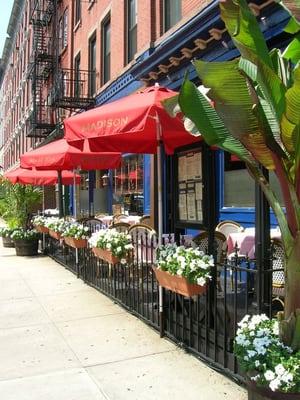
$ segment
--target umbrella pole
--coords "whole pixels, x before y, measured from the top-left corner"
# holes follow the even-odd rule
[[[76,179],[76,175],[77,171],[76,169],[72,172],[74,173],[73,182],[73,211],[74,217],[77,221],[77,202]]]
[[[43,186],[43,191],[42,204],[42,208],[43,218],[45,215],[45,186]],[[43,231],[42,236],[42,249],[44,253],[45,250],[45,234]]]
[[[59,214],[59,218],[63,218],[63,204],[62,187],[62,172],[60,171],[58,171],[58,198]]]
[[[73,212],[75,220],[77,220],[77,205],[76,186],[76,175],[77,171],[75,168],[73,171],[74,175],[73,180]],[[79,278],[79,251],[77,247],[75,250],[75,259],[77,275],[77,278]]]
[[[158,116],[157,114],[156,118],[157,140],[158,143],[157,148],[157,166],[158,188],[158,243],[159,247],[162,243],[163,223],[163,210],[162,189],[162,165],[161,161],[162,157],[161,156],[162,152],[161,133],[161,127]],[[159,285],[159,317],[160,333],[160,337],[164,337],[164,318],[163,295],[163,287]]]

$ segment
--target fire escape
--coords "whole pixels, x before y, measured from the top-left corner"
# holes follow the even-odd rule
[[[54,130],[56,126],[54,109],[52,108],[50,103],[49,88],[55,67],[55,53],[52,33],[53,29],[56,0],[36,0],[32,3],[31,18],[31,22],[33,29],[33,44],[31,56],[31,61],[29,67],[29,77],[31,81],[32,99],[31,110],[29,118],[29,123],[28,136],[38,138],[45,138]]]
[[[60,31],[58,19],[58,12],[60,0],[34,0],[31,15],[31,22],[33,29],[33,40],[32,57],[28,75],[31,80],[32,94],[32,103],[29,124],[28,136],[33,137],[47,138],[53,131],[58,130],[61,123],[61,114],[60,109],[73,110],[86,109],[93,105],[95,101],[94,97],[90,93],[90,84],[95,72],[81,70],[77,64],[74,69],[61,68],[60,63],[60,55],[62,39],[59,35],[65,34]]]

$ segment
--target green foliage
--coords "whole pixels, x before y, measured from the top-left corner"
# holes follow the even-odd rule
[[[10,235],[15,231],[12,229],[10,229],[6,227],[0,227],[0,237],[4,237],[4,238],[12,236]]]
[[[16,228],[21,227],[25,229],[29,223],[28,218],[30,214],[34,209],[41,201],[42,197],[42,192],[40,188],[27,185],[13,184],[6,180],[2,180],[0,183],[1,192],[3,197],[0,201],[0,211],[1,209],[1,203],[3,212],[2,216],[10,228]]]
[[[69,237],[77,239],[89,239],[90,235],[90,231],[89,227],[83,225],[76,222],[72,223],[72,221],[64,230],[62,233],[62,236],[67,237]]]

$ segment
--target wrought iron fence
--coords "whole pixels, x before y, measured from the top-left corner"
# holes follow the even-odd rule
[[[273,303],[272,277],[275,269],[257,271],[255,260],[251,260],[246,257],[240,257],[236,247],[235,254],[214,270],[213,278],[208,287],[206,294],[187,298],[164,289],[164,334],[184,348],[222,372],[236,379],[243,379],[233,354],[233,343],[238,321],[247,313],[254,314],[263,311],[270,316],[277,311],[277,307],[281,303]],[[79,249],[78,254],[78,263],[76,263],[76,250],[49,237],[46,242],[49,255],[69,269],[88,284],[110,297],[131,312],[155,328],[159,330],[158,287],[152,267],[155,263],[155,251],[157,244],[156,236],[147,234],[140,236],[136,232],[133,238],[134,247],[133,256],[125,266],[121,264],[111,265],[95,257],[91,249]],[[166,240],[172,241],[175,236],[169,235]],[[262,286],[265,291],[262,302],[261,291]],[[190,241],[185,236],[183,240],[189,245]]]

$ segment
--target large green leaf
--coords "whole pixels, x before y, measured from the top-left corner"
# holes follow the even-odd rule
[[[277,0],[278,3],[289,13],[291,17],[287,25],[284,30],[288,33],[294,34],[300,31],[300,0]]]
[[[247,162],[251,162],[252,158],[249,153],[241,143],[231,135],[214,109],[204,96],[193,83],[186,79],[185,79],[182,85],[179,96],[179,104],[181,109],[185,116],[194,122],[197,128],[208,144],[217,146],[224,150],[236,155],[242,160]]]
[[[214,102],[216,111],[233,137],[240,141],[254,157],[258,161],[268,169],[274,169],[274,166],[271,152],[266,143],[267,137],[263,125],[259,123],[257,116],[253,111],[253,107],[257,104],[258,100],[256,95],[250,86],[248,81],[239,69],[239,60],[235,60],[228,62],[204,62],[199,60],[194,62],[197,73],[205,86],[211,88],[209,95]]]
[[[291,60],[292,63],[296,64],[299,62],[300,58],[300,34],[298,34],[291,42],[287,47],[283,53],[283,57],[287,59],[287,60]]]
[[[245,0],[221,0],[220,3],[221,16],[226,26],[226,27],[236,46],[239,50],[242,56],[253,61],[253,56],[258,57],[267,65],[272,69],[272,64],[267,46],[255,16],[253,14],[249,8]]]

